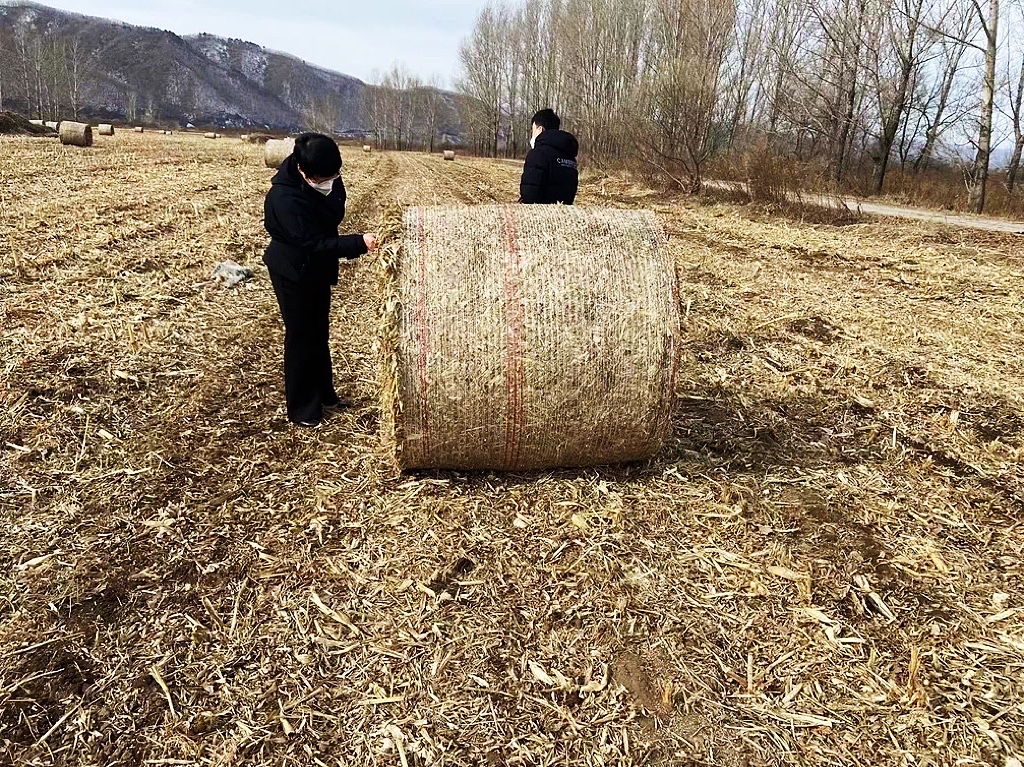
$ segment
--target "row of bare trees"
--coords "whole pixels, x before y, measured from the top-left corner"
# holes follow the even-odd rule
[[[36,118],[56,120],[71,113],[77,120],[82,106],[82,89],[89,63],[89,57],[80,39],[73,36],[45,35],[27,26],[0,30],[0,110],[15,106]]]
[[[548,105],[561,113],[593,161],[627,161],[675,180],[682,187],[699,190],[708,161],[717,155],[742,154],[754,147],[815,166],[834,186],[861,184],[880,194],[893,167],[912,174],[941,163],[962,169],[972,210],[983,210],[993,151],[1005,142],[1008,153],[1005,182],[1012,191],[1019,175],[1024,137],[1024,0],[790,0],[499,0],[485,7],[461,49],[461,91],[466,95],[468,139],[479,151],[517,155],[524,151],[530,114]]]
[[[438,78],[425,82],[409,72],[404,65],[395,64],[388,72],[373,77],[374,82],[365,87],[363,93],[363,115],[377,146],[383,149],[424,149],[432,152],[445,133],[453,130],[450,118],[454,108],[443,91]]]

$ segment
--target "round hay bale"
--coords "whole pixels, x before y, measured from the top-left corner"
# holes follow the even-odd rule
[[[114,136],[114,128],[112,124],[98,124],[98,134],[102,136]]]
[[[215,139],[219,137],[216,133],[212,132],[208,132],[204,134],[204,137],[208,139]]]
[[[264,153],[264,160],[266,167],[276,169],[280,167],[294,151],[295,138],[285,138],[283,139],[272,139],[266,142]]]
[[[77,122],[65,121],[60,124],[58,132],[61,144],[82,147],[90,147],[93,143],[93,135],[91,127],[87,124]]]
[[[29,123],[33,125],[40,126],[44,126],[44,121],[42,120],[29,120]]]
[[[240,140],[244,142],[248,142],[249,136],[248,134],[241,134],[239,137]]]
[[[134,127],[134,129],[133,129],[135,133],[143,133],[144,131],[144,127]]]
[[[454,150],[444,150],[443,155],[443,159],[447,161],[454,161],[456,156]]]
[[[59,123],[54,121],[46,121],[44,123],[45,127],[50,128],[54,130],[59,130]]]
[[[362,150],[365,153],[371,153],[372,149],[371,145],[363,145]]]
[[[650,211],[548,206],[486,206],[413,208],[387,222],[382,259],[386,308],[381,327],[382,371],[382,429],[400,469],[520,470],[602,465],[647,459],[661,449],[671,431],[680,325],[675,265],[655,216]]]

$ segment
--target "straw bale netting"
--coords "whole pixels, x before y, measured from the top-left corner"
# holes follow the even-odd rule
[[[652,212],[557,206],[490,206],[411,208],[400,222],[396,213],[385,226],[387,245],[383,252],[385,311],[381,327],[383,430],[400,468],[515,469],[602,465],[650,458],[669,437],[680,324],[674,263]]]
[[[82,147],[90,147],[93,143],[93,135],[91,127],[87,124],[78,122],[64,121],[59,125],[59,139],[61,144]]]
[[[112,124],[98,124],[98,134],[102,136],[114,136],[114,128]]]
[[[362,150],[365,153],[371,153],[372,151],[372,146],[370,145],[363,145]]]
[[[445,150],[443,153],[443,159],[449,161],[455,161],[455,150]]]
[[[283,139],[270,139],[265,145],[264,156],[264,160],[266,167],[276,169],[280,167],[294,151],[295,138],[285,138]]]

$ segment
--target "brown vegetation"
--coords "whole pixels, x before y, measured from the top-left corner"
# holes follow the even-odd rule
[[[0,175],[9,180],[0,217],[3,382],[0,391],[0,760],[17,764],[617,765],[1012,765],[1024,751],[1024,610],[1022,292],[1018,239],[917,224],[810,225],[730,204],[698,205],[609,175],[584,177],[580,204],[654,209],[665,228],[680,276],[684,342],[673,440],[654,461],[626,467],[527,474],[393,473],[380,442],[374,330],[381,307],[372,257],[344,266],[335,297],[333,340],[340,392],[355,403],[312,432],[287,428],[283,404],[279,313],[262,264],[262,199],[271,178],[258,147],[180,133],[166,139],[121,132],[86,153],[26,139],[0,139]],[[375,226],[380,202],[511,202],[520,170],[510,164],[358,150],[344,150],[352,231]],[[212,267],[228,258],[255,267],[258,276],[233,292],[208,282]],[[53,177],[70,180],[61,196],[52,194]]]

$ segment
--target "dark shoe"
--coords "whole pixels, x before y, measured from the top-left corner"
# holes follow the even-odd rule
[[[320,425],[320,421],[297,421],[293,422],[296,426],[306,428],[318,428]]]
[[[332,402],[327,403],[327,402],[321,404],[325,409],[334,410],[341,410],[349,408],[352,406],[352,402],[348,400],[339,398]]]

